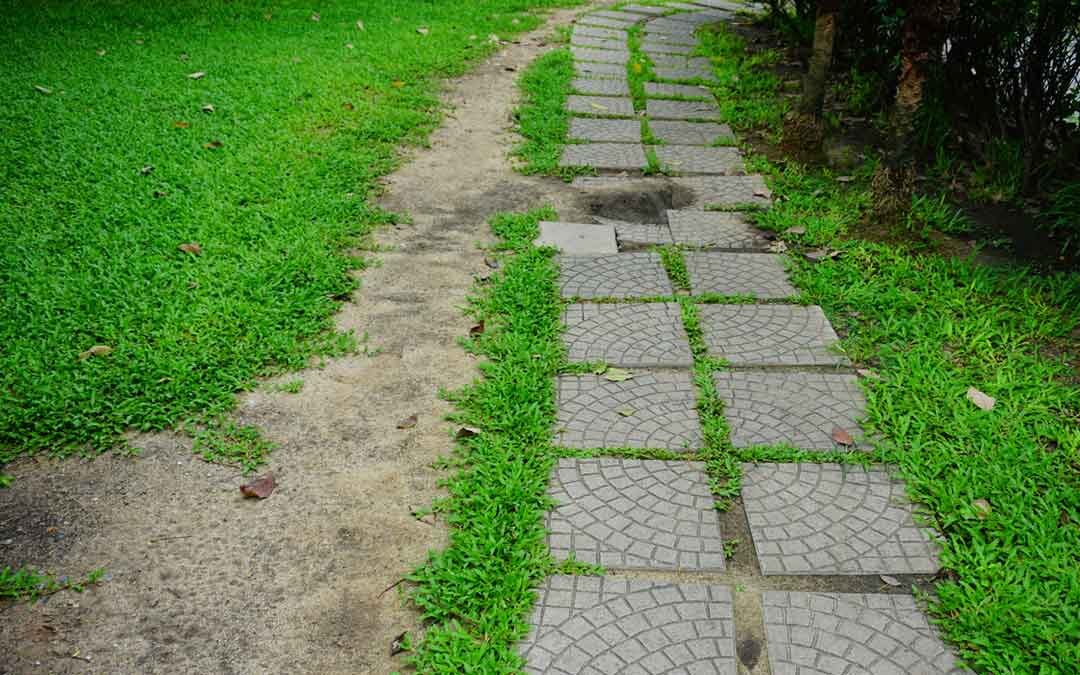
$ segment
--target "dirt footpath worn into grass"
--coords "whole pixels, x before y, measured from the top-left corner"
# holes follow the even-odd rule
[[[394,584],[447,540],[444,525],[410,515],[440,495],[432,463],[450,448],[449,408],[437,392],[460,387],[476,377],[475,363],[455,343],[471,326],[461,309],[475,274],[488,272],[477,244],[489,236],[485,219],[499,210],[520,210],[565,198],[568,187],[556,181],[524,178],[514,173],[506,154],[517,139],[511,131],[516,79],[523,68],[547,48],[551,27],[569,22],[575,12],[560,11],[540,31],[523,36],[449,89],[450,116],[416,159],[388,179],[384,206],[410,215],[414,222],[378,232],[379,264],[362,273],[363,287],[337,317],[340,328],[368,335],[368,354],[339,359],[301,374],[305,387],[296,395],[265,389],[243,397],[236,417],[256,426],[280,446],[270,459],[279,487],[267,501],[242,500],[237,488],[243,480],[235,470],[206,464],[192,455],[188,438],[165,433],[134,438],[141,455],[60,462],[32,460],[8,467],[17,482],[0,493],[0,559],[73,575],[104,566],[108,580],[87,593],[62,592],[36,604],[16,603],[0,610],[0,673],[388,673],[403,666],[389,651],[395,635],[417,629],[418,616],[402,602]],[[397,429],[399,421],[417,414],[415,428]]]

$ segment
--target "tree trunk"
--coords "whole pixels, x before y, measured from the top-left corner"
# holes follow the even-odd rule
[[[784,145],[788,152],[802,159],[809,159],[820,154],[824,135],[824,125],[821,119],[826,90],[827,79],[833,58],[837,23],[842,0],[818,0],[813,48],[808,71],[803,81],[803,90],[797,108],[786,117],[784,127]]]

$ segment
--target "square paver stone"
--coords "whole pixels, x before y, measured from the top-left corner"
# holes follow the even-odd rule
[[[642,41],[641,50],[644,52],[653,56],[661,54],[687,56],[692,53],[695,47],[691,45],[674,44],[663,41],[654,40]]]
[[[614,227],[610,225],[586,224],[543,221],[539,225],[539,236],[534,243],[540,246],[552,246],[569,255],[606,255],[618,253]]]
[[[570,119],[569,138],[577,141],[637,143],[641,143],[641,123],[637,120],[611,119],[599,119],[574,117]]]
[[[571,84],[573,91],[581,94],[603,96],[628,96],[630,92],[627,79],[605,78],[575,78]]]
[[[728,125],[707,122],[671,121],[650,121],[649,126],[653,136],[659,140],[671,145],[693,145],[710,146],[718,142],[734,142],[734,134]]]
[[[625,5],[620,8],[622,12],[627,12],[638,13],[653,16],[657,16],[663,14],[668,11],[666,7],[653,6],[634,4],[628,4],[630,5]]]
[[[958,675],[969,672],[959,666],[957,660],[921,611],[913,597],[906,595],[766,591],[762,595],[768,659],[773,673],[788,675],[814,675],[841,673],[848,675]]]
[[[658,66],[656,66],[653,71],[657,77],[662,80],[683,81],[700,80],[712,82],[719,81],[711,68],[703,67]]]
[[[634,25],[637,21],[624,19],[615,19],[591,14],[587,14],[580,17],[577,21],[579,25],[584,25],[615,29],[620,29],[624,30]]]
[[[727,209],[739,207],[770,208],[771,204],[771,192],[765,184],[764,179],[758,174],[736,176],[710,176],[688,177],[677,180],[680,184],[691,189],[695,193],[694,208]]]
[[[625,79],[627,74],[625,65],[583,61],[575,61],[575,70],[577,75],[583,77],[600,78],[609,77],[619,79]]]
[[[739,149],[732,147],[716,147],[676,145],[663,145],[654,148],[657,159],[664,168],[672,172],[723,175],[742,172],[746,169]]]
[[[582,25],[578,24],[573,27],[572,36],[584,36],[609,40],[615,40],[620,41],[623,46],[627,44],[628,35],[625,29],[618,28],[614,29],[610,28],[596,26]]]
[[[668,225],[650,224],[620,223],[615,225],[616,238],[621,251],[629,247],[640,247],[673,244],[673,239]]]
[[[674,243],[692,246],[746,250],[760,250],[767,247],[768,242],[756,228],[750,224],[743,214],[736,212],[669,210],[666,214]]]
[[[668,17],[663,17],[649,21],[644,28],[645,35],[662,35],[670,37],[694,40],[694,44],[698,41],[694,35],[697,27],[684,22],[676,21]]]
[[[718,396],[726,403],[724,412],[729,424],[733,446],[740,448],[785,444],[807,450],[843,450],[833,439],[833,429],[843,429],[857,441],[863,436],[857,421],[864,416],[865,398],[855,375],[837,373],[747,371],[723,371],[713,375]]]
[[[903,484],[883,468],[836,464],[786,463],[782,464],[747,464],[743,465],[742,498],[762,573],[766,575],[816,575],[935,574],[939,569],[936,546],[928,535],[915,524]]]
[[[643,16],[638,13],[629,12],[620,10],[603,10],[591,12],[588,16],[597,17],[602,17],[625,22],[633,24],[647,20],[648,16]]]
[[[603,38],[580,34],[572,34],[570,41],[571,47],[579,47],[599,49],[606,49],[621,52],[627,52],[628,48],[625,40]]]
[[[588,144],[573,144],[565,146],[560,162],[560,166],[567,167],[592,167],[596,169],[617,170],[641,170],[648,164],[643,147],[638,144],[616,143],[590,143]]]
[[[637,675],[686,674],[735,675],[737,671],[732,596],[728,587],[713,585],[676,584],[610,577],[556,575],[548,578],[540,589],[532,616],[530,633],[519,645],[519,652],[526,661],[525,671],[531,675]]]
[[[646,24],[645,31],[645,36],[641,41],[642,48],[661,45],[681,45],[693,48],[699,44],[699,40],[693,35],[693,32],[682,29],[679,34],[650,33],[649,28],[649,24]]]
[[[565,330],[563,338],[571,362],[601,362],[624,367],[690,367],[693,362],[687,336],[682,322],[680,306],[676,303],[655,303],[601,304],[569,304],[564,313]]]
[[[561,459],[552,473],[548,494],[557,505],[547,516],[548,542],[553,556],[559,560],[571,559],[616,569],[701,570],[723,570],[725,566],[719,519],[703,463],[670,461],[603,458],[599,459]]]
[[[571,95],[567,97],[566,109],[572,112],[591,115],[617,117],[631,117],[635,116],[632,99],[625,97],[593,96]]]
[[[714,102],[708,101],[692,101],[648,99],[646,110],[648,116],[653,119],[697,120],[715,120],[719,115],[719,111]]]
[[[605,63],[625,64],[630,60],[630,55],[629,51],[619,51],[608,49],[573,46],[571,51],[575,60],[600,62]]]
[[[557,378],[558,399],[557,424],[555,443],[563,447],[591,449],[628,447],[679,451],[699,449],[702,445],[702,434],[696,406],[696,393],[689,371],[656,370],[652,371],[634,371],[631,379],[614,383],[600,375],[564,375]]]
[[[746,295],[759,299],[782,299],[794,296],[798,293],[788,280],[780,255],[757,253],[723,252],[688,252],[684,255],[692,293],[697,294],[711,293],[729,296]]]
[[[560,256],[557,261],[560,267],[560,286],[562,297],[577,297],[586,299],[670,296],[675,293],[658,254],[650,252],[629,252],[605,256]]]
[[[839,339],[820,307],[814,306],[768,304],[738,304],[734,305],[702,305],[699,309],[700,322],[709,353],[724,359],[733,366],[837,366],[850,364],[848,359],[832,350]]]
[[[712,100],[713,96],[711,92],[702,86],[656,82],[645,82],[645,88],[646,96],[659,98],[668,97],[679,97],[706,100]]]

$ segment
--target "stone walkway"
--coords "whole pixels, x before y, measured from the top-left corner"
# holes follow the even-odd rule
[[[520,645],[530,673],[873,673],[963,673],[910,594],[911,584],[939,571],[935,536],[918,526],[904,488],[891,467],[820,463],[744,464],[741,497],[728,513],[716,511],[703,462],[620,458],[630,449],[692,453],[704,447],[692,352],[680,302],[694,302],[707,355],[726,365],[711,374],[736,449],[781,445],[807,451],[858,451],[868,445],[858,423],[866,411],[861,385],[821,308],[799,304],[782,256],[767,252],[767,242],[734,206],[768,208],[771,198],[760,176],[743,176],[743,160],[706,87],[713,76],[708,60],[693,56],[698,26],[732,18],[736,5],[726,0],[693,0],[660,7],[632,5],[582,15],[570,37],[577,73],[568,107],[574,116],[561,165],[597,168],[601,176],[575,181],[582,190],[606,189],[651,168],[682,175],[697,196],[688,208],[667,211],[662,222],[543,223],[539,243],[558,247],[569,360],[631,369],[629,378],[571,374],[558,376],[555,445],[595,456],[591,459],[562,458],[552,475],[549,493],[556,505],[548,516],[549,545],[553,556],[604,566],[605,577],[553,576],[539,590],[531,634]],[[640,27],[641,49],[651,60],[655,81],[646,82],[644,107],[630,98],[628,29]],[[657,245],[680,245],[686,273],[669,278]],[[740,533],[749,551],[735,562],[725,559]],[[738,594],[753,594],[745,605],[758,611],[741,613]]]

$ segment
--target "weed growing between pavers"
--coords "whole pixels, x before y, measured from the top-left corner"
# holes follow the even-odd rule
[[[561,48],[552,51],[537,59],[526,69],[519,82],[523,95],[523,102],[514,112],[518,132],[525,140],[512,153],[522,161],[518,168],[522,173],[559,176],[570,181],[574,176],[590,173],[587,169],[559,166],[560,157],[568,138],[570,114],[565,108],[574,75],[573,57],[569,48]]]
[[[438,505],[452,528],[450,544],[409,577],[416,585],[410,595],[432,625],[412,658],[420,672],[454,673],[469,672],[517,672],[522,664],[513,645],[528,632],[526,620],[536,596],[532,590],[556,568],[545,544],[544,514],[551,504],[546,494],[549,475],[557,456],[550,443],[555,417],[555,377],[565,366],[565,352],[560,340],[563,303],[559,296],[554,249],[533,247],[540,220],[557,220],[557,214],[549,209],[522,215],[497,216],[492,221],[504,267],[470,299],[469,313],[484,324],[486,332],[467,341],[468,349],[485,359],[480,366],[484,378],[451,397],[457,406],[456,420],[480,430],[476,436],[459,439],[455,463],[461,470],[447,482],[449,497]],[[594,573],[598,570],[570,563],[556,569]]]
[[[148,2],[119,5],[77,2],[0,9],[4,105],[0,115],[3,199],[0,227],[0,463],[35,450],[98,452],[116,445],[124,431],[166,429],[192,413],[231,409],[235,391],[252,387],[257,376],[307,366],[312,356],[340,354],[353,348],[352,337],[335,335],[330,317],[356,284],[349,272],[362,264],[346,252],[372,227],[389,219],[368,202],[377,179],[397,165],[399,144],[420,142],[440,118],[439,79],[460,74],[468,63],[498,48],[486,38],[530,29],[541,21],[524,9],[570,4],[561,0],[472,0],[452,3],[322,2],[317,9],[288,0],[273,6],[242,0],[230,3]]]

